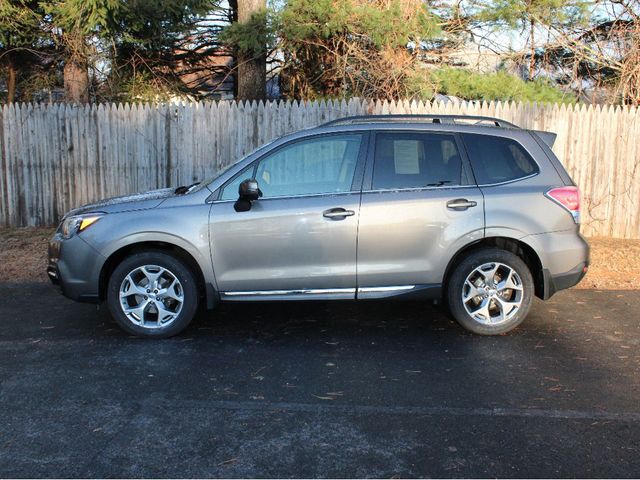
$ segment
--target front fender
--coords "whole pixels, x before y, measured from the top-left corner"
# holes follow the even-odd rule
[[[177,247],[187,252],[199,266],[206,283],[216,289],[215,278],[210,255],[208,217],[211,206],[207,204],[160,208],[142,211],[117,213],[105,215],[101,220],[83,232],[84,240],[96,249],[104,258],[101,269],[111,256],[125,248],[129,248],[138,244],[160,242]]]

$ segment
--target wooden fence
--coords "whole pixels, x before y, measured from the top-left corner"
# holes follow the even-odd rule
[[[586,234],[640,239],[640,126],[638,109],[607,106],[568,106],[503,103],[450,103],[352,101],[243,103],[239,102],[199,103],[179,105],[94,105],[90,106],[11,104],[0,109],[0,224],[7,226],[54,225],[68,209],[102,198],[157,188],[187,184],[208,177],[265,142],[290,132],[344,116],[360,114],[422,113],[489,115],[505,119],[523,127],[556,132],[558,136],[554,150],[583,192],[583,230]]]

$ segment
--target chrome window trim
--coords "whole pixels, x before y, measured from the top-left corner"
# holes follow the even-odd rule
[[[462,185],[448,186],[442,185],[444,186],[419,187],[401,188],[387,189],[383,189],[363,190],[362,193],[375,193],[394,192],[417,191],[444,190],[450,190],[468,188],[477,188],[477,185]]]
[[[263,202],[273,200],[287,199],[304,198],[308,198],[335,196],[354,195],[358,195],[362,192],[359,190],[355,190],[351,191],[322,193],[308,194],[293,195],[273,197],[263,198],[256,200],[256,202]],[[217,200],[208,202],[212,204],[223,203],[235,203],[237,199],[233,200]]]
[[[524,177],[520,177],[516,179],[508,180],[503,182],[484,184],[478,184],[477,187],[486,187],[499,186],[513,183],[521,181],[532,178],[541,174],[540,170],[538,170],[538,171],[534,173]]]
[[[529,179],[534,177],[540,175],[540,171],[526,176],[515,179],[497,183],[486,184],[454,185],[448,185],[425,187],[397,188],[395,189],[375,189],[358,191],[358,190],[343,192],[308,194],[283,196],[277,197],[262,198],[257,201],[261,202],[282,199],[309,198],[325,196],[335,196],[352,195],[362,193],[375,193],[394,192],[417,191],[442,190],[451,190],[499,186],[513,183]],[[238,200],[215,200],[207,203],[215,204],[222,203],[234,203]]]

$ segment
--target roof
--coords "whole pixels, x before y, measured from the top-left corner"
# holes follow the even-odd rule
[[[392,114],[388,115],[368,115],[339,118],[323,124],[317,128],[321,128],[335,126],[395,123],[409,123],[413,124],[420,123],[464,125],[489,126],[501,128],[521,129],[516,125],[498,118],[485,116],[453,115],[421,114]]]

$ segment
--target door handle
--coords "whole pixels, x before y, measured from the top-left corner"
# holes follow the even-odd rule
[[[470,201],[466,199],[462,198],[460,199],[456,199],[448,201],[446,205],[449,209],[460,211],[468,209],[468,208],[477,206],[477,201]]]
[[[346,217],[355,215],[355,212],[352,210],[347,210],[343,208],[333,208],[323,212],[323,216],[327,218],[340,220],[346,218]]]

